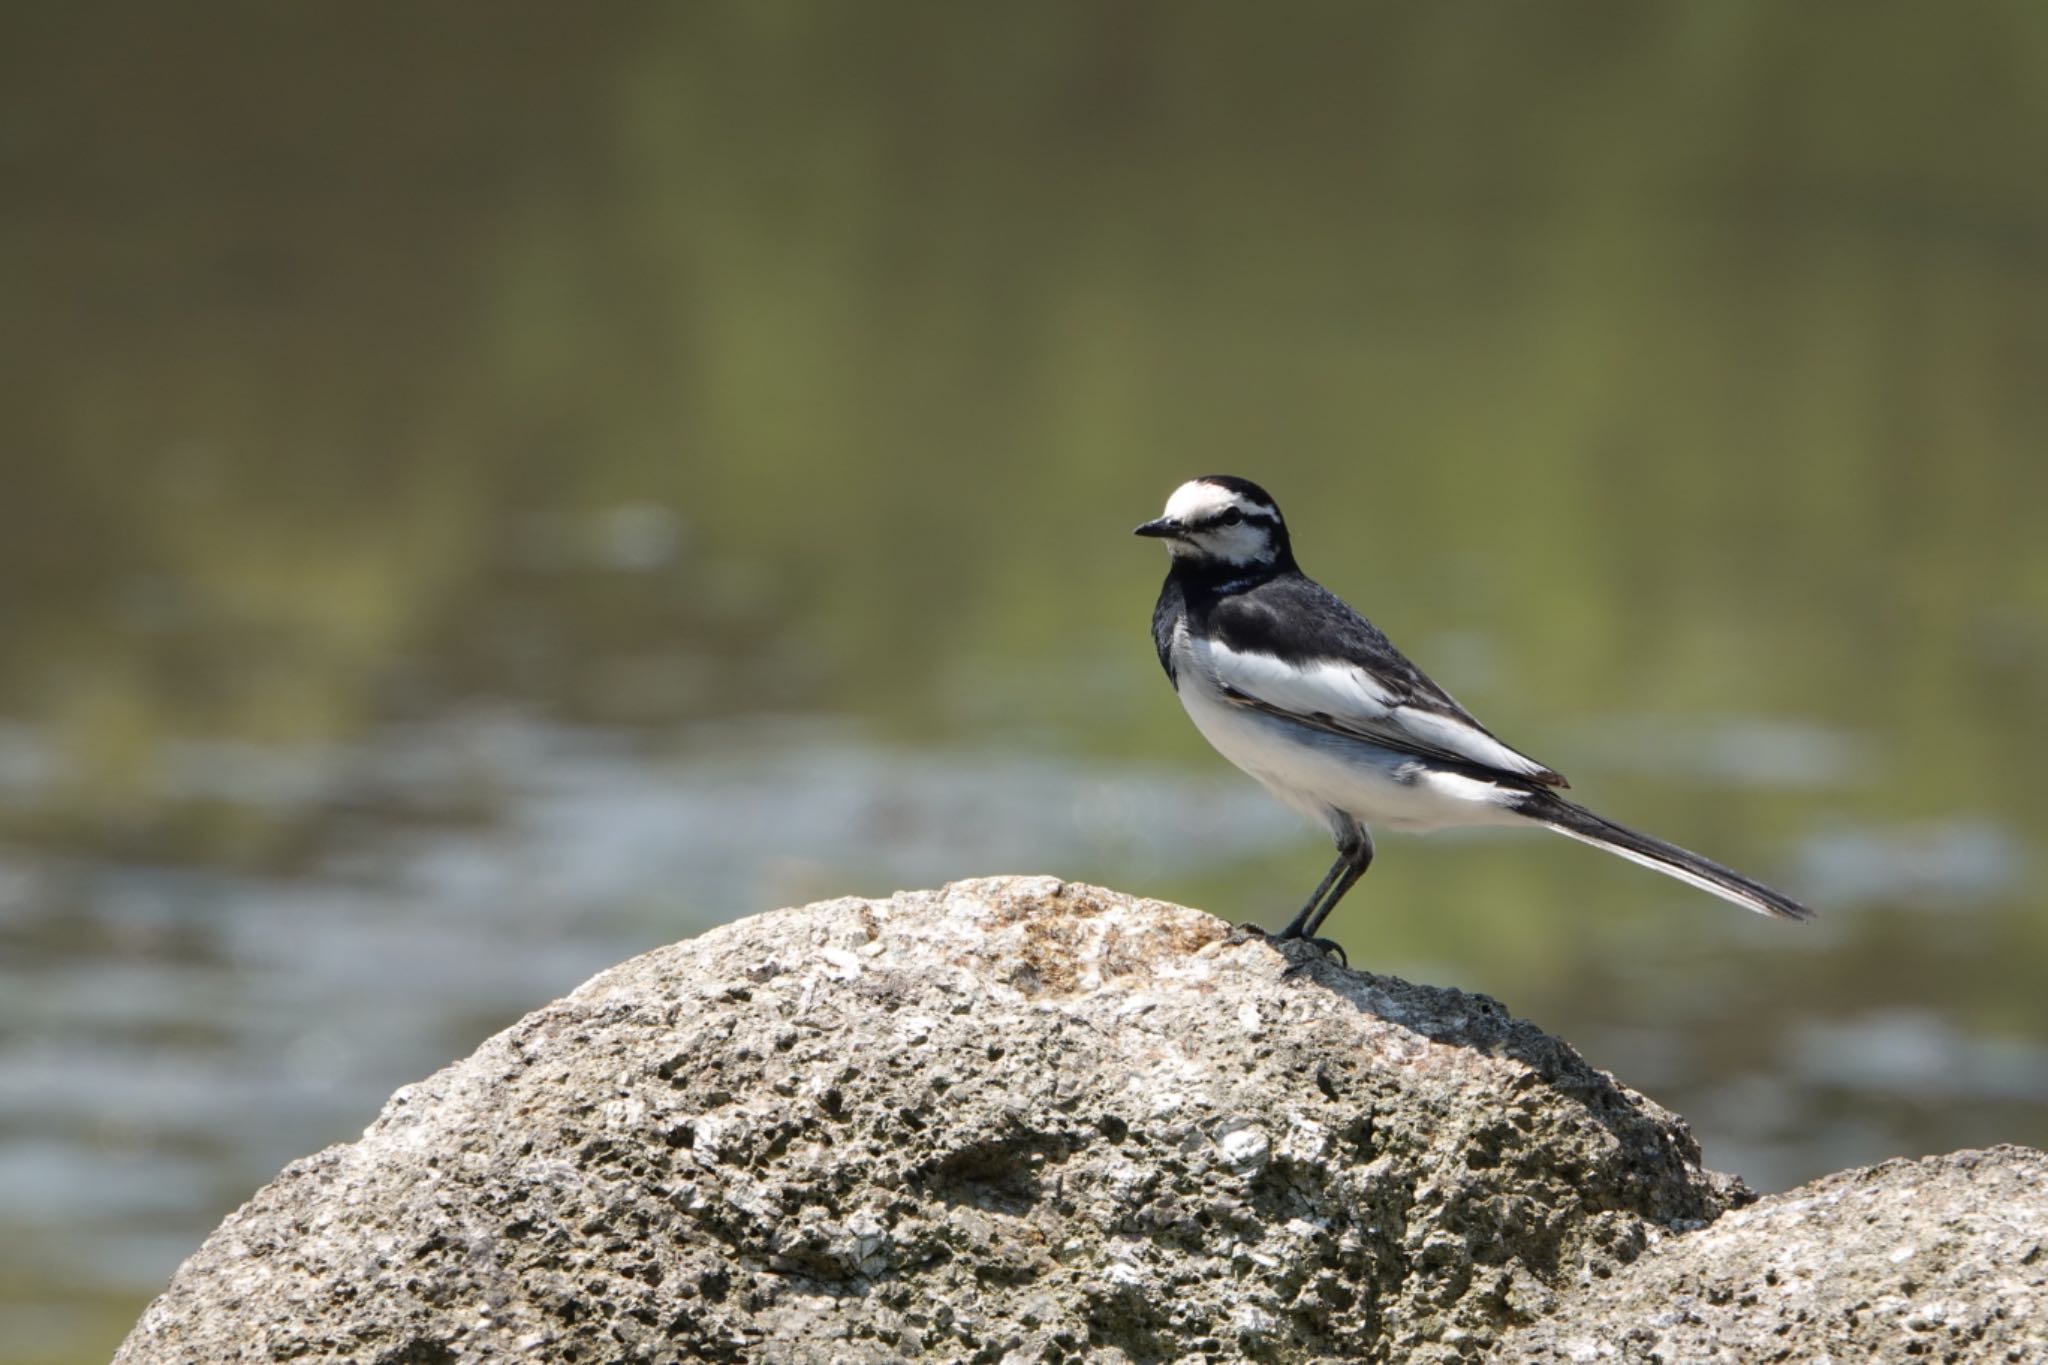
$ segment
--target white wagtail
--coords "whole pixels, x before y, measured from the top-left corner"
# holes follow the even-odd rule
[[[1403,655],[1371,623],[1298,569],[1278,506],[1258,485],[1232,476],[1207,476],[1183,484],[1170,496],[1162,516],[1136,528],[1136,534],[1166,540],[1172,561],[1152,619],[1157,654],[1186,710],[1210,744],[1285,804],[1328,826],[1339,852],[1336,861],[1280,937],[1305,939],[1327,950],[1338,947],[1315,932],[1373,859],[1372,824],[1410,832],[1465,825],[1540,825],[1629,859],[1759,913],[1795,921],[1812,918],[1802,904],[1700,855],[1613,823],[1556,794],[1567,783],[1557,772],[1503,744]]]

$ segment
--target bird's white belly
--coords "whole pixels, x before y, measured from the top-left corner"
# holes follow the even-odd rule
[[[1516,824],[1522,819],[1503,804],[1521,794],[1480,779],[1437,769],[1413,756],[1301,725],[1226,701],[1193,669],[1183,671],[1178,695],[1195,725],[1218,752],[1261,783],[1281,802],[1334,829],[1333,811],[1365,825],[1417,832],[1454,826]]]

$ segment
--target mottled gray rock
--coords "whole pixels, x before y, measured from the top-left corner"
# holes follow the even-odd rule
[[[1499,1358],[1517,1362],[1622,1362],[1667,1365],[1758,1365],[1763,1362],[2048,1362],[2048,1154],[2009,1146],[1911,1161],[1900,1160],[1831,1176],[1726,1215],[1706,1230],[1666,1240],[1596,1294],[1576,1297],[1548,1321],[1511,1339]]]
[[[1263,941],[1233,944],[1207,914],[1033,877],[980,881],[878,901],[843,900],[758,916],[625,963],[493,1038],[467,1060],[398,1093],[362,1140],[293,1164],[215,1232],[123,1345],[120,1361],[730,1361],[1483,1359],[1502,1332],[1613,1276],[1665,1230],[1711,1221],[1742,1192],[1703,1171],[1685,1126],[1489,999],[1289,960]]]

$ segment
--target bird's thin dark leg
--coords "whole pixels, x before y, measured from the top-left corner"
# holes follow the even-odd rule
[[[1317,905],[1349,865],[1349,854],[1341,854],[1326,874],[1301,910],[1280,934],[1273,935],[1255,923],[1237,924],[1233,930],[1234,942],[1246,938],[1259,938],[1276,937],[1282,939],[1298,937],[1302,925],[1307,922]]]
[[[1335,952],[1348,966],[1348,956],[1335,940],[1318,937],[1316,932],[1337,904],[1369,867],[1373,859],[1374,845],[1366,828],[1354,824],[1342,829],[1339,835],[1339,858],[1308,903],[1279,936],[1283,939],[1301,939],[1324,953]]]
[[[1374,847],[1369,837],[1350,852],[1347,859],[1348,869],[1323,901],[1312,917],[1300,928],[1299,937],[1316,942],[1316,932],[1337,904],[1367,870],[1373,859]]]
[[[1353,865],[1353,853],[1348,849],[1341,850],[1338,857],[1299,912],[1276,937],[1284,939],[1303,937],[1312,930],[1312,925],[1321,923],[1321,917],[1316,914],[1317,908],[1337,883],[1340,876],[1346,874]]]

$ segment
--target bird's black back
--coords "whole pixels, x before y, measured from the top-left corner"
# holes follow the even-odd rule
[[[1253,571],[1230,565],[1176,563],[1168,575],[1155,608],[1153,626],[1156,647],[1170,678],[1174,672],[1169,651],[1175,623],[1185,614],[1191,629],[1208,635],[1231,651],[1268,655],[1301,667],[1332,660],[1362,667],[1401,704],[1449,715],[1490,734],[1459,703],[1400,652],[1380,629],[1328,590],[1290,564]]]

